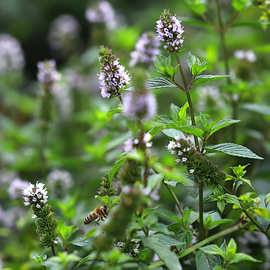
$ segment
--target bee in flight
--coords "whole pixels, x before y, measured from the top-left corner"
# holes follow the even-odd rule
[[[109,207],[105,205],[106,206],[101,206],[97,207],[85,217],[84,222],[84,224],[88,224],[92,222],[93,221],[98,221],[103,220],[108,216],[109,208]]]

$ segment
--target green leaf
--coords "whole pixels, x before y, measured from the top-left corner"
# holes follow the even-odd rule
[[[188,102],[186,102],[180,109],[178,113],[179,120],[184,122],[185,124],[187,120],[187,116],[186,111],[189,106]]]
[[[171,104],[170,107],[170,115],[173,120],[177,122],[179,120],[178,115],[178,114],[180,110],[180,109],[177,105],[173,104]]]
[[[201,138],[203,138],[204,134],[204,131],[201,129],[197,127],[191,126],[182,126],[178,128],[183,132],[187,132],[186,133],[192,134]]]
[[[198,75],[200,76],[196,76],[194,81],[193,84],[196,85],[197,85],[213,81],[218,80],[224,79],[230,77],[229,75]]]
[[[111,185],[112,183],[112,182],[116,173],[117,173],[123,163],[125,162],[126,158],[127,157],[123,157],[121,158],[114,164],[112,168],[108,174],[108,179],[110,183]]]
[[[148,177],[147,185],[147,189],[148,187],[151,191],[152,190],[158,186],[163,179],[165,177],[161,174],[155,174]]]
[[[146,84],[146,88],[151,90],[151,89],[168,88],[177,88],[177,87],[171,80],[161,77],[155,77],[157,78],[152,78],[147,80]]]
[[[255,209],[254,208],[254,212],[259,216],[264,219],[268,221],[270,221],[270,211],[268,209],[259,207]]]
[[[164,236],[161,237],[161,233],[160,235],[155,235],[148,237],[143,240],[145,246],[155,251],[168,268],[170,270],[181,270],[182,268],[178,259],[178,258],[175,253],[170,250],[171,243],[166,241],[164,241]]]
[[[253,159],[258,159],[262,160],[263,158],[259,156],[254,153],[249,149],[248,148],[241,145],[236,144],[232,143],[222,143],[224,144],[220,144],[206,147],[207,149],[212,150],[217,152],[221,152],[232,156],[236,156],[241,157]]]
[[[168,56],[160,55],[155,56],[154,65],[158,72],[159,73],[163,76],[167,78],[172,80],[174,77],[174,76],[178,69],[178,65],[174,67],[172,64],[172,60],[171,55]]]
[[[235,255],[237,250],[237,246],[235,241],[233,238],[231,239],[230,240],[225,253],[225,259],[226,261],[230,261],[234,256]]]
[[[204,247],[203,247],[199,249],[205,253],[215,255],[221,255],[219,256],[224,257],[225,255],[222,249],[217,246],[218,245],[210,244],[212,245],[208,245]]]
[[[238,263],[242,261],[260,262],[262,262],[258,260],[249,255],[242,253],[236,253],[233,259],[230,260],[229,264]]]
[[[268,205],[270,202],[270,193],[269,193],[267,194],[266,195],[264,201],[265,202],[265,206],[268,207]]]
[[[218,257],[214,255],[206,254],[199,250],[195,254],[196,266],[196,270],[212,270],[215,266],[220,264],[221,263],[219,258]]]
[[[249,1],[250,0],[233,0],[232,3],[233,8],[238,11],[240,11],[244,9],[247,5]]]
[[[207,4],[206,1],[196,0],[185,0],[186,3],[191,10],[196,13],[201,15],[201,14],[205,13],[207,8]]]
[[[72,225],[69,226],[64,224],[64,221],[60,220],[57,225],[57,230],[63,239],[65,240],[69,239],[72,234],[77,231],[77,228]]]
[[[187,62],[193,76],[196,76],[200,74],[207,69],[208,65],[208,64],[205,58],[201,57],[198,57],[189,53],[188,56]]]
[[[186,186],[193,186],[193,182],[184,175],[181,170],[180,170],[176,168],[170,168],[165,166],[160,163],[155,162],[152,166],[157,172],[163,175],[167,178],[170,179],[178,181],[178,182],[183,184]]]
[[[239,207],[241,207],[240,203],[237,197],[237,196],[229,194],[224,194],[224,195],[223,197],[226,202],[229,203],[236,205]]]
[[[179,138],[184,138],[184,134],[180,131],[176,129],[166,129],[162,130],[162,133],[171,138],[177,139],[175,138],[181,139]]]
[[[226,120],[221,120],[212,127],[210,132],[209,135],[210,136],[219,130],[226,127],[236,123],[240,122],[240,120],[235,120],[230,119]]]
[[[255,104],[245,103],[247,104],[243,104],[242,107],[243,108],[250,111],[259,113],[265,115],[270,115],[270,106],[265,105]]]

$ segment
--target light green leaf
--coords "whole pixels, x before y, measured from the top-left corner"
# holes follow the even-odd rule
[[[113,166],[108,174],[108,179],[111,184],[112,184],[112,182],[116,173],[117,173],[123,163],[125,162],[126,158],[127,157],[123,157],[119,159]]]
[[[232,156],[236,156],[241,157],[253,159],[264,159],[254,153],[249,149],[248,148],[241,145],[236,144],[232,143],[222,143],[224,144],[220,144],[206,147],[207,149],[215,151],[224,153]]]
[[[238,263],[242,261],[260,262],[260,261],[254,258],[249,255],[242,253],[236,253],[233,259],[231,260],[230,260],[229,264]]]
[[[59,219],[57,226],[57,230],[61,236],[64,240],[68,240],[73,233],[77,231],[77,228],[72,225],[69,226],[64,224],[64,221],[60,220]]]
[[[180,109],[177,105],[173,104],[171,104],[170,107],[170,115],[173,120],[177,122],[179,119],[178,114],[180,110]]]
[[[208,64],[205,58],[201,57],[198,57],[190,53],[189,52],[187,62],[193,76],[196,76],[200,74],[207,69],[208,65]]]
[[[212,127],[210,132],[209,135],[210,136],[219,130],[226,127],[236,123],[240,122],[240,120],[235,120],[230,119],[226,120],[221,120]]]
[[[147,185],[147,189],[148,187],[151,191],[152,190],[158,186],[163,179],[165,177],[161,174],[155,174],[148,177]]]
[[[162,130],[162,133],[171,138],[177,139],[175,138],[181,139],[179,138],[184,138],[184,134],[180,131],[176,129],[166,129]]]
[[[188,102],[186,102],[180,109],[178,114],[179,120],[184,122],[185,124],[187,120],[187,116],[186,111],[189,106]]]
[[[201,15],[201,14],[205,13],[206,9],[207,9],[207,5],[206,1],[196,0],[185,0],[186,3],[192,11],[196,13]]]
[[[233,0],[232,3],[233,8],[238,11],[240,11],[244,9],[247,5],[249,1],[250,0]]]
[[[191,126],[182,126],[178,128],[183,132],[187,132],[186,133],[192,134],[201,138],[203,138],[204,132],[203,130],[197,127]]]
[[[219,258],[217,256],[213,255],[207,255],[201,251],[197,251],[195,255],[196,265],[196,270],[213,270],[213,268],[221,263]]]
[[[222,249],[217,246],[218,245],[210,244],[212,245],[208,245],[204,247],[203,247],[199,249],[205,253],[215,255],[221,255],[219,256],[224,257],[225,255]]]
[[[175,253],[170,250],[171,243],[166,241],[164,243],[164,236],[158,235],[155,235],[148,237],[143,240],[145,246],[155,251],[168,268],[170,270],[182,270],[182,267]]]
[[[168,88],[177,88],[177,87],[171,80],[161,77],[155,77],[157,78],[152,78],[147,80],[146,84],[146,88],[151,90],[151,89]]]
[[[230,261],[236,253],[237,247],[235,240],[233,238],[231,239],[230,240],[225,253],[225,260],[226,260]]]
[[[229,75],[198,75],[200,76],[196,76],[194,81],[193,84],[196,85],[197,85],[213,81],[218,80],[224,79],[230,77]]]
[[[242,107],[243,108],[247,110],[259,113],[265,115],[270,115],[270,106],[265,105],[255,104],[245,103],[247,104],[243,104]]]
[[[254,212],[259,216],[264,219],[268,221],[270,221],[270,211],[268,209],[259,207],[255,209],[254,208]]]
[[[266,195],[264,201],[265,202],[265,206],[268,207],[268,205],[270,202],[270,193],[269,193],[267,194]]]

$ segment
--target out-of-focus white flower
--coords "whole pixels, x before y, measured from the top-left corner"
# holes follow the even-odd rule
[[[234,54],[235,58],[242,60],[245,60],[251,63],[255,62],[257,58],[256,57],[255,53],[251,50],[246,50],[248,51],[242,50],[236,50]]]
[[[159,20],[156,23],[156,31],[158,35],[159,40],[163,42],[164,44],[163,48],[171,52],[176,52],[180,50],[183,44],[184,40],[183,36],[184,30],[184,29],[179,19],[177,19],[176,15],[171,15],[169,11],[168,10],[164,10],[164,11],[161,15]]]
[[[213,105],[218,108],[221,109],[226,107],[222,97],[218,88],[214,86],[203,86],[205,87],[200,87],[197,92],[199,96],[198,101],[198,108],[200,111],[204,111],[207,110],[208,106],[213,107]]]
[[[123,185],[121,189],[122,193],[126,193],[126,194],[130,192],[131,191],[131,187],[128,185],[124,185],[124,187]]]
[[[61,170],[55,170],[49,173],[47,180],[48,178],[48,183],[49,187],[53,187],[52,188],[60,186],[64,188],[66,190],[72,186],[72,178],[71,174],[67,171]]]
[[[10,185],[15,178],[17,178],[17,174],[13,172],[9,172],[2,170],[0,170],[0,182],[1,186],[6,185]]]
[[[23,194],[24,199],[24,203],[27,207],[29,205],[33,206],[38,209],[43,208],[43,206],[47,203],[48,199],[47,191],[45,185],[42,183],[37,182],[36,184],[29,184],[27,188],[24,189]]]
[[[21,197],[24,189],[27,188],[29,183],[18,178],[15,178],[11,183],[8,189],[9,196],[13,199],[16,199]]]
[[[15,38],[8,34],[0,34],[0,73],[2,72],[15,71],[21,71],[23,68],[25,63],[23,51],[20,44]]]
[[[113,8],[109,2],[105,1],[101,1],[94,7],[90,7],[86,10],[86,14],[85,15],[87,20],[91,23],[104,23],[109,30],[114,29],[117,27],[117,17]]]
[[[67,50],[72,46],[76,45],[77,42],[79,38],[80,26],[78,22],[73,16],[64,14],[66,15],[61,15],[55,19],[52,23],[50,27],[49,34],[49,42],[52,48],[56,50],[60,50],[62,49]]]
[[[155,96],[152,93],[148,92],[142,93],[138,93],[134,91],[133,91],[126,94],[123,99],[123,112],[129,117],[133,119],[141,118],[143,120],[148,120],[152,119],[155,115],[157,110],[157,104]]]
[[[157,36],[154,35],[154,33],[148,32],[149,33],[144,33],[139,39],[136,44],[135,49],[136,50],[131,53],[131,57],[130,66],[134,66],[137,64],[152,64],[156,55],[159,54],[160,50],[159,51],[160,42]]]
[[[38,62],[37,66],[38,68],[38,72],[37,77],[40,83],[45,84],[52,84],[57,81],[60,80],[61,76],[61,75],[56,69],[56,64],[55,60],[47,60],[49,61]]]
[[[120,65],[119,59],[114,55],[110,49],[106,48],[102,48],[100,52],[100,55],[99,60],[101,64],[101,70],[98,76],[99,81],[100,85],[101,94],[103,98],[108,98],[116,96],[120,96],[120,89],[127,85],[130,81],[130,77],[124,66]]]
[[[140,142],[138,138],[134,138],[136,139],[131,139],[127,140],[124,144],[124,151],[128,153],[128,152],[132,152],[134,150],[138,147]],[[152,147],[152,143],[151,141],[152,137],[150,133],[145,133],[143,139],[142,138],[142,143],[148,148]]]
[[[147,187],[142,190],[142,192],[143,194],[148,196],[154,201],[158,201],[160,198],[159,193],[160,185],[159,185],[153,190],[151,190],[151,189]]]
[[[0,207],[0,224],[2,223],[4,227],[10,228],[15,227],[17,221],[24,216],[25,213],[23,209],[19,207],[12,207],[6,210]]]

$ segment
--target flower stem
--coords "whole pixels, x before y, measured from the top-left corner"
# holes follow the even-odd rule
[[[170,186],[164,182],[163,183],[166,187],[171,195],[174,199],[176,203],[176,205],[178,209],[181,216],[183,216],[183,210],[181,204],[176,195]]]
[[[51,249],[53,256],[56,256],[55,248],[53,242],[51,245]]]

